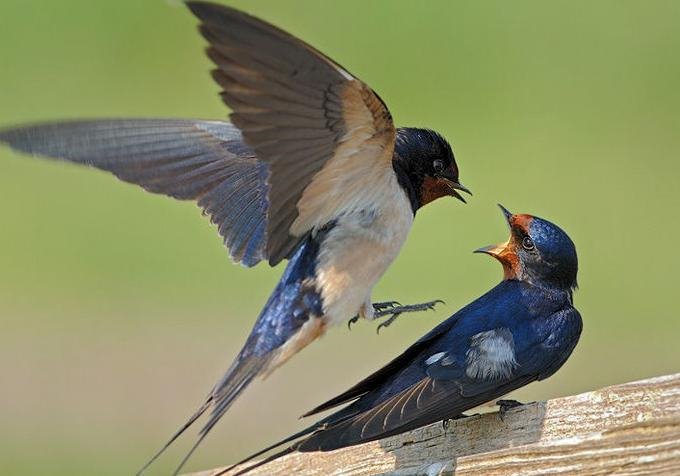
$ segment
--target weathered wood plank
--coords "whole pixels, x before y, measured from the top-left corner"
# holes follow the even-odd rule
[[[578,474],[587,475],[615,474],[628,475],[655,474],[680,474],[680,373],[601,389],[583,394],[528,404],[508,411],[502,418],[499,413],[489,413],[451,422],[447,430],[437,424],[380,441],[326,453],[292,454],[252,471],[252,475],[294,474],[299,475],[366,475],[381,474],[402,475],[473,474],[506,475]],[[215,474],[219,469],[196,474],[203,476]]]

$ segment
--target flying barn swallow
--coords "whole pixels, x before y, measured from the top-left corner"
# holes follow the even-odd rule
[[[335,62],[302,41],[269,24],[234,9],[208,2],[186,2],[200,21],[199,30],[208,42],[207,54],[216,66],[212,76],[222,88],[221,97],[231,109],[231,124],[225,122],[176,119],[125,119],[78,121],[34,125],[0,131],[0,141],[22,152],[79,163],[111,172],[121,179],[178,199],[195,200],[216,225],[234,261],[250,267],[265,259],[273,266],[288,258],[288,265],[236,359],[193,417],[173,436],[168,445],[209,408],[213,410],[192,452],[256,375],[264,377],[335,325],[357,316],[367,319],[433,307],[433,303],[399,307],[371,303],[371,290],[396,257],[406,239],[418,209],[441,197],[452,196],[464,202],[458,191],[469,192],[459,181],[458,168],[450,144],[439,134],[428,129],[396,128],[385,104],[374,91]]]
[[[549,377],[563,365],[577,344],[582,328],[581,316],[573,306],[573,292],[577,284],[577,257],[574,244],[564,231],[548,221],[529,215],[514,215],[501,207],[510,227],[510,239],[505,243],[476,250],[497,258],[503,266],[504,278],[501,283],[433,329],[391,362],[347,391],[303,415],[310,416],[345,403],[353,402],[300,432],[249,457],[220,474],[282,445],[294,442],[285,449],[241,471],[246,472],[291,452],[329,451],[398,434],[432,423],[458,417],[465,411],[494,400],[531,382]]]

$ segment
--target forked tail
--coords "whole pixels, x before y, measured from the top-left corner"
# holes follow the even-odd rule
[[[235,361],[221,380],[217,383],[204,403],[139,472],[143,471],[156,459],[207,410],[212,409],[207,422],[200,432],[196,442],[181,462],[175,473],[180,471],[188,459],[215,425],[254,378],[258,375],[264,377],[322,334],[325,329],[322,307],[322,300],[314,282],[316,257],[319,249],[319,241],[323,234],[319,233],[316,238],[308,237],[300,246],[291,259],[281,279],[257,320],[246,342]]]
[[[201,417],[208,409],[213,408],[208,421],[200,431],[198,439],[179,464],[174,473],[178,474],[206,436],[241,393],[248,385],[266,366],[271,358],[251,356],[244,359],[239,356],[230,369],[215,387],[205,401],[187,421],[154,455],[136,474],[140,475],[166,451],[168,447]]]

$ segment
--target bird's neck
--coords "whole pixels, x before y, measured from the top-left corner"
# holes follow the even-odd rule
[[[519,271],[516,277],[521,280],[529,283],[534,286],[558,292],[565,293],[571,296],[578,285],[572,280],[567,280],[563,279],[559,276],[546,276],[542,273],[519,265]]]
[[[409,200],[414,216],[422,203],[421,191],[422,187],[422,178],[418,184],[418,178],[411,174],[408,166],[398,153],[395,151],[392,162],[393,168],[399,184],[404,191]]]
[[[563,301],[567,301],[571,304],[573,304],[573,288],[564,288],[539,280],[532,280],[512,278],[503,281],[513,281],[527,288],[524,289],[530,289],[544,296],[550,296],[552,300]]]

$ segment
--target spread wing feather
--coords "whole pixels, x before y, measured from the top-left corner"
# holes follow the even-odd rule
[[[122,180],[139,185],[150,192],[163,194],[182,200],[195,200],[216,225],[233,260],[251,267],[266,257],[266,243],[267,183],[268,167],[266,163],[257,160],[252,150],[244,144],[239,130],[230,124],[222,122],[166,119],[126,119],[117,120],[76,121],[37,125],[0,131],[0,141],[19,151],[83,164],[111,172]]]
[[[233,109],[230,119],[243,133],[245,141],[252,146],[258,157],[270,165],[269,183],[270,189],[267,228],[267,254],[272,265],[289,256],[301,238],[314,229],[322,226],[341,213],[359,208],[382,193],[381,185],[390,171],[395,132],[389,111],[373,91],[331,60],[302,41],[267,23],[231,8],[204,2],[188,2],[188,6],[201,21],[199,30],[209,43],[207,54],[217,67],[212,76],[222,88],[222,100]]]

